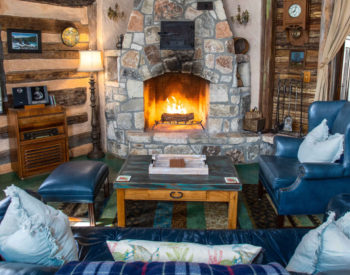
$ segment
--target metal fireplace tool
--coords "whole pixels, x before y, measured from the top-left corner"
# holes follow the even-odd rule
[[[293,132],[293,121],[296,121],[297,117],[297,111],[299,111],[299,136],[303,135],[302,134],[302,117],[303,109],[302,111],[303,101],[303,81],[298,79],[279,79],[277,89],[277,99],[276,112],[275,123],[274,128],[275,132],[281,132],[289,133]],[[294,104],[294,111],[292,116],[291,112],[291,108]]]

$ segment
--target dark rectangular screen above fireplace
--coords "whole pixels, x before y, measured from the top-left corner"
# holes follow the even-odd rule
[[[194,49],[194,21],[162,21],[161,23],[160,42],[160,49],[175,50],[190,50]]]

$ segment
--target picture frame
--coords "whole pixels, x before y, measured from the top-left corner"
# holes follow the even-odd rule
[[[305,64],[305,56],[306,54],[304,50],[292,50],[290,51],[289,60],[289,66],[292,68],[304,68]]]
[[[37,30],[10,29],[7,29],[7,38],[8,52],[11,53],[41,53],[42,51],[41,38],[41,31]]]

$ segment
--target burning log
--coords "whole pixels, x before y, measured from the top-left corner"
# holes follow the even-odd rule
[[[163,113],[161,117],[161,121],[164,122],[175,122],[180,123],[178,122],[183,122],[188,123],[186,122],[190,121],[194,119],[194,113],[183,114],[175,113]]]

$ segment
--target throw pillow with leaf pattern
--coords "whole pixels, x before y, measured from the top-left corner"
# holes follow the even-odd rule
[[[115,261],[120,261],[131,262],[135,261],[152,262],[163,262],[172,261],[191,262],[211,264],[231,265],[238,264],[250,264],[261,251],[261,247],[255,246],[248,244],[211,245],[206,245],[182,242],[164,242],[140,240],[129,240],[113,241],[107,241],[107,245]]]

